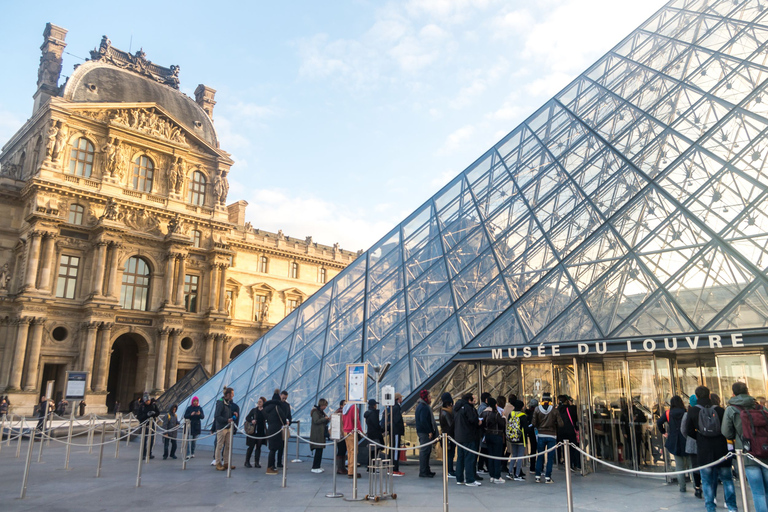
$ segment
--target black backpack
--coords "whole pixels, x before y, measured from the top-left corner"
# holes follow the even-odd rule
[[[721,435],[721,421],[714,406],[706,406],[696,405],[700,409],[698,419],[698,432],[705,437],[716,437]]]

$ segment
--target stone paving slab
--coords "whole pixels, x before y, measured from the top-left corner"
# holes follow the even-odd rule
[[[101,479],[95,477],[99,449],[95,447],[91,455],[86,447],[73,447],[69,470],[64,470],[65,450],[64,445],[54,442],[44,448],[43,462],[37,464],[38,444],[35,447],[26,500],[19,499],[28,444],[24,440],[20,458],[15,457],[16,447],[3,445],[0,451],[0,511],[76,511],[92,512],[131,508],[162,511],[207,512],[250,509],[295,512],[332,509],[336,512],[380,509],[419,512],[442,511],[442,484],[440,463],[432,465],[438,475],[432,479],[417,478],[418,468],[412,465],[401,467],[407,476],[395,479],[396,500],[384,499],[377,503],[370,501],[353,502],[325,497],[332,487],[331,462],[325,462],[326,473],[313,474],[308,460],[300,464],[288,462],[287,488],[281,488],[281,476],[267,476],[264,469],[242,468],[243,453],[233,455],[237,468],[230,479],[210,466],[212,452],[200,446],[196,458],[189,461],[187,471],[181,471],[181,460],[162,460],[162,442],[155,444],[156,458],[143,466],[141,488],[135,488],[138,459],[138,442],[120,446],[120,458],[114,459],[114,443],[105,447]],[[573,475],[575,510],[582,512],[704,511],[704,501],[694,498],[691,485],[687,494],[680,494],[676,485],[667,485],[662,478],[641,478],[609,472],[600,472],[584,477]],[[489,484],[487,476],[480,487],[472,488],[456,485],[455,480],[449,480],[449,506],[452,511],[470,510],[477,512],[519,509],[552,512],[566,512],[565,477],[561,469],[553,473],[553,485],[537,484],[532,481]],[[338,491],[351,497],[351,480],[341,474],[338,479]],[[358,496],[363,497],[368,491],[368,481],[364,470],[359,483]],[[267,459],[263,451],[262,466]]]

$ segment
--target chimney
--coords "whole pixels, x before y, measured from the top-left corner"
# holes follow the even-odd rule
[[[230,223],[239,226],[243,226],[245,222],[245,214],[248,203],[244,200],[240,200],[227,206],[228,214],[228,219]]]
[[[34,112],[38,111],[51,97],[58,95],[58,82],[60,77],[62,66],[62,54],[66,46],[65,39],[67,30],[47,22],[43,35],[44,37],[44,42],[40,48],[42,53],[38,72],[37,89],[34,95]]]
[[[201,84],[200,83],[194,91],[196,103],[205,111],[208,116],[212,119],[213,115],[213,109],[216,103],[214,100],[216,90]]]

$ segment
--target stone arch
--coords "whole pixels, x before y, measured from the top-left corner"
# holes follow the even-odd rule
[[[232,344],[234,346],[228,350],[229,354],[229,361],[232,361],[234,359],[248,348],[249,348],[250,344],[246,343],[241,338]]]
[[[147,384],[152,374],[150,361],[151,337],[147,337],[136,330],[129,329],[113,337],[109,366],[108,370],[106,403],[109,410],[113,410],[117,400],[120,404],[120,411],[128,411],[130,402],[147,391]]]

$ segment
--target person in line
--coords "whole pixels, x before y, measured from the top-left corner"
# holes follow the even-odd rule
[[[390,443],[393,448],[399,448],[401,445],[401,440],[405,433],[405,426],[401,408],[402,400],[402,395],[399,393],[395,393],[395,402],[394,406],[390,407],[389,415],[391,415],[392,421],[392,428],[393,432],[390,436]],[[392,451],[393,463],[393,476],[400,477],[406,475],[400,469],[399,465],[400,461],[401,451]],[[390,425],[386,424],[384,429],[386,433],[389,431]]]
[[[341,443],[337,443],[336,451],[337,465],[336,473],[343,475],[347,474],[347,471],[345,467],[345,463],[347,452],[347,446],[346,441]],[[339,406],[333,414],[343,414],[344,407],[346,403],[346,401],[342,399],[340,402]]]
[[[440,422],[440,427],[442,434],[446,434],[452,438],[455,438],[455,425],[453,407],[454,403],[450,393],[446,392],[441,395],[442,405],[439,418]],[[456,445],[449,439],[447,442],[448,446],[444,450],[444,456],[448,457],[447,461],[448,469],[448,478],[456,478],[456,474],[454,468],[454,460],[456,449]]]
[[[504,430],[506,433],[506,422],[508,415],[504,415],[504,411],[507,406],[507,398],[501,394],[496,397],[496,407],[500,415],[505,422],[505,426]],[[503,457],[509,457],[507,444],[505,440],[505,436],[503,433],[502,437],[503,447],[502,446]],[[501,471],[504,475],[508,473],[508,460],[502,460],[501,463]]]
[[[366,425],[366,436],[371,440],[382,445],[384,444],[383,433],[381,426],[379,415],[379,411],[377,407],[378,403],[375,399],[372,398],[368,400],[368,410],[364,413],[364,417]],[[376,458],[380,451],[380,447],[374,445],[373,457]]]
[[[523,470],[524,459],[520,459],[525,455],[526,440],[527,438],[525,430],[530,424],[530,420],[525,412],[523,402],[516,399],[512,403],[512,408],[507,418],[507,424],[506,435],[509,452],[513,459],[509,463],[508,479],[516,481],[524,481],[524,475]]]
[[[288,390],[283,390],[280,394],[280,399],[282,403],[282,410],[286,421],[285,425],[290,425],[292,421],[291,406],[287,401],[288,395]],[[277,453],[277,468],[283,468],[284,448],[284,444],[286,443],[282,443]]]
[[[525,409],[526,416],[529,423],[525,428],[525,433],[529,450],[529,454],[532,455],[536,454],[538,450],[538,445],[536,433],[536,430],[533,425],[533,414],[539,403],[537,399],[533,398],[529,400],[527,409]],[[535,468],[537,457],[530,457],[530,465],[529,469],[531,473],[535,473]]]
[[[147,452],[149,453],[149,459],[154,459],[152,452],[154,445],[154,441],[153,428],[155,419],[159,417],[159,410],[156,404],[150,398],[148,394],[143,395],[143,402],[138,411],[137,418],[141,424],[146,426],[147,437],[144,446],[142,458],[146,458]]]
[[[483,434],[481,430],[478,440],[479,452],[484,455],[481,455],[477,457],[477,467],[476,471],[477,475],[487,474],[488,468],[487,460],[485,456],[488,452],[487,444],[483,440]],[[492,396],[487,391],[481,394],[478,410],[478,416],[482,418],[483,413],[488,406],[488,399]],[[482,477],[479,477],[478,480],[482,480]]]
[[[331,418],[324,412],[328,405],[327,400],[321,398],[311,412],[310,449],[314,450],[314,457],[311,472],[316,473],[321,473],[325,470],[321,467],[322,455],[325,444],[328,431],[328,424]]]
[[[545,454],[540,452],[542,452],[556,446],[558,429],[563,428],[564,423],[559,412],[554,406],[552,402],[551,393],[545,392],[542,397],[542,400],[538,407],[534,410],[532,424],[536,428],[538,433],[537,438],[538,445],[537,450],[539,454],[536,461],[535,480],[537,483],[541,482],[541,476],[544,463],[544,459],[545,455],[547,459],[545,478],[544,482],[548,484],[553,483],[551,476],[552,474],[552,469],[556,454],[551,452]]]
[[[455,436],[458,446],[456,469],[457,485],[478,486],[482,484],[476,480],[476,456],[471,450],[477,451],[479,434],[482,422],[474,406],[474,396],[470,393],[465,393],[454,405]]]
[[[230,430],[237,427],[239,418],[239,408],[234,401],[234,390],[228,386],[224,391],[223,397],[216,402],[214,417],[214,421],[216,425],[216,432],[217,444],[215,453],[216,459],[216,470],[221,471],[229,469],[236,469],[235,465],[230,465],[229,455],[230,441]]]
[[[685,414],[683,416],[681,422],[681,432],[686,438],[685,452],[689,459],[692,468],[698,467],[697,444],[695,437],[695,433],[691,436],[691,430],[688,425],[689,421],[688,411],[692,407],[696,407],[696,396],[692,394],[689,398],[689,407]],[[701,475],[699,470],[692,473],[694,485],[694,495],[696,498],[703,499],[703,494],[701,482]]]
[[[724,415],[722,425],[722,433],[726,439],[733,439],[735,449],[743,449],[747,454],[753,451],[752,444],[748,438],[745,444],[743,416],[752,422],[746,427],[749,428],[755,424],[757,419],[768,417],[768,410],[757,402],[749,393],[747,386],[744,382],[735,382],[732,386],[733,397],[729,400]],[[749,457],[744,457],[745,475],[751,489],[755,512],[768,512],[768,470]],[[756,457],[764,464],[768,464],[768,457]],[[766,433],[755,427],[754,434]]]
[[[169,444],[170,446],[170,458],[177,459],[176,455],[177,445],[177,437],[179,422],[176,413],[178,408],[176,405],[172,405],[167,413],[163,417],[163,428],[166,432],[163,433],[163,441],[164,445],[163,460],[167,460],[169,456]]]
[[[688,409],[688,422],[683,433],[696,438],[698,464],[702,467],[712,463],[728,454],[727,441],[721,430],[725,411],[720,407],[712,406],[709,389],[705,386],[698,386],[695,391],[697,405]],[[716,512],[715,499],[718,479],[722,482],[725,496],[725,502],[729,512],[737,512],[737,505],[732,476],[730,460],[726,460],[715,466],[700,469],[703,494],[707,512]]]
[[[347,470],[348,478],[352,478],[356,475],[358,479],[362,476],[356,472],[357,464],[357,460],[353,460],[354,456],[355,442],[353,432],[356,430],[362,432],[359,413],[356,404],[345,404],[343,408],[342,417],[342,426],[345,436],[347,455]]]
[[[79,402],[79,417],[81,417],[85,415],[86,408],[87,404],[85,400],[84,399]]]
[[[67,400],[63,398],[58,402],[54,413],[61,417],[64,417],[66,413],[66,409],[69,405]],[[0,415],[2,414],[1,412]]]
[[[567,395],[560,395],[558,410],[563,421],[564,427],[558,431],[558,442],[567,440],[571,443],[570,450],[570,470],[577,471],[581,471],[581,461],[579,451],[575,448],[579,445],[578,436],[579,429],[577,417],[577,409],[571,402],[571,398]],[[564,454],[563,456],[563,465],[564,463]]]
[[[190,459],[195,457],[196,443],[196,439],[201,433],[201,422],[205,417],[204,411],[199,404],[199,399],[196,395],[191,401],[191,405],[187,407],[184,414],[184,418],[189,421],[189,428],[186,458]]]
[[[481,417],[483,421],[484,436],[487,447],[489,456],[487,460],[490,482],[496,484],[503,484],[507,482],[501,476],[501,462],[497,457],[503,457],[504,447],[505,422],[498,410],[496,399],[488,397],[488,406],[484,411]]]
[[[39,431],[43,431],[45,427],[45,422],[47,415],[51,408],[48,400],[45,396],[41,396],[40,400],[37,407],[36,406],[37,412],[38,420],[36,428]]]
[[[417,403],[415,414],[416,431],[420,445],[424,445],[432,440],[436,438],[438,430],[431,407],[432,398],[429,390],[424,389],[420,391],[420,397]],[[432,445],[420,448],[419,453],[419,477],[424,478],[433,478],[436,473],[432,472],[430,466],[430,459],[432,451]]]
[[[0,417],[1,417],[8,414],[9,410],[9,406],[7,401],[5,397],[3,397],[0,401]]]
[[[277,433],[282,430],[287,423],[285,408],[278,389],[275,389],[271,400],[267,401],[264,405],[263,412],[265,416],[267,424],[267,436],[271,436],[268,441],[269,448],[266,475],[278,475],[276,458],[283,446],[284,442],[282,433]]]
[[[246,425],[252,425],[247,430],[246,444],[247,448],[244,467],[249,468],[253,467],[257,468],[261,468],[260,462],[261,448],[267,439],[255,439],[266,437],[266,418],[264,414],[264,405],[266,401],[265,397],[260,397],[257,402],[257,406],[253,407],[246,417]],[[253,466],[250,461],[253,454],[255,449],[255,461]]]
[[[670,407],[657,421],[657,426],[659,430],[665,437],[665,447],[667,451],[673,458],[676,471],[682,471],[691,468],[690,461],[690,457],[686,454],[685,449],[686,439],[681,430],[682,420],[685,413],[685,409],[683,401],[680,396],[676,395],[670,399]],[[686,492],[686,475],[678,475],[678,484],[680,492]]]

